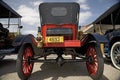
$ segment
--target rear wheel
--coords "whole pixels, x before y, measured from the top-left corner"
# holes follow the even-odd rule
[[[27,80],[30,76],[32,72],[34,63],[30,61],[34,56],[32,47],[29,45],[25,45],[23,46],[22,46],[18,54],[17,63],[17,65],[16,63],[18,75],[21,79],[22,80]]]
[[[88,72],[92,79],[93,78],[95,80],[99,80],[102,76],[104,68],[104,64],[103,57],[101,52],[100,47],[94,44],[90,45],[92,44],[90,44],[87,49],[86,56],[88,58],[88,62],[87,60],[86,64]]]
[[[113,64],[116,68],[120,70],[120,42],[115,42],[112,47],[111,50],[111,59]]]

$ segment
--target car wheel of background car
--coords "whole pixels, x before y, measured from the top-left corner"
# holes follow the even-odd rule
[[[33,68],[34,62],[29,61],[34,57],[34,56],[32,47],[29,45],[23,45],[20,50],[18,54],[17,63],[17,65],[16,63],[18,75],[21,79],[22,80],[27,80],[30,76],[32,72]]]
[[[111,50],[111,59],[113,64],[116,68],[120,70],[120,42],[115,42],[112,47]]]
[[[95,44],[90,44],[87,49],[86,56],[88,58],[88,62],[87,60],[86,64],[88,72],[92,79],[93,78],[95,80],[99,80],[102,76],[104,68],[104,62],[103,57],[101,52],[100,47],[99,47]]]
[[[1,55],[0,56],[0,60],[1,60],[6,56]]]

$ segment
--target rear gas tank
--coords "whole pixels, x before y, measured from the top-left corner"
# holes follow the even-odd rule
[[[52,35],[72,35],[73,33],[72,29],[70,28],[48,28],[46,32],[47,36]]]
[[[71,24],[55,25],[53,24],[49,24],[42,26],[42,35],[45,41],[46,37],[51,36],[63,36],[64,38],[64,40],[75,40],[76,39],[77,31],[77,27],[75,25]]]

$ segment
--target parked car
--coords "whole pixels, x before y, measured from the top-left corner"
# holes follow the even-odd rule
[[[98,34],[88,34],[86,35],[80,40],[77,39],[78,30],[79,14],[80,7],[79,4],[75,3],[42,3],[41,5],[40,3],[39,9],[41,22],[41,26],[38,31],[38,37],[36,38],[32,35],[31,34],[27,35],[24,35],[16,38],[14,42],[15,45],[20,47],[20,49],[18,51],[18,56],[16,66],[17,64],[17,72],[19,77],[23,80],[27,80],[30,76],[32,72],[34,63],[37,62],[55,62],[60,66],[67,62],[86,62],[86,64],[88,72],[93,79],[96,80],[100,79],[102,76],[104,68],[104,63],[103,58],[100,47],[100,43],[106,43],[107,41],[104,37]],[[53,54],[57,55],[56,59],[52,58],[53,59],[48,59],[47,56],[51,54]],[[65,58],[61,55],[65,55],[64,54],[73,56],[69,59],[63,59]],[[79,59],[77,58],[75,57],[79,57]]]
[[[112,62],[115,67],[120,70],[120,2],[119,2],[117,3],[110,8],[103,14],[97,19],[96,20],[93,24],[97,27],[100,27],[101,31],[99,32],[103,32],[103,34],[108,41],[108,42],[105,46],[105,52],[104,50],[106,58],[111,59]]]
[[[21,25],[20,27],[20,20],[21,16],[11,8],[11,7],[1,0],[0,1],[0,60],[1,60],[7,55],[15,54],[15,49],[12,45],[12,43],[16,36],[17,36],[21,33],[19,32],[22,27]],[[13,30],[14,28],[14,32]]]

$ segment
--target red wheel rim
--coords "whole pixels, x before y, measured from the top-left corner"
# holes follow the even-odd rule
[[[86,63],[88,71],[90,74],[91,75],[93,76],[96,75],[98,68],[98,63],[96,51],[95,47],[92,46],[87,49],[86,57],[92,58],[90,59],[93,61],[87,61]]]
[[[29,47],[28,47],[24,50],[23,61],[23,65],[22,63],[23,69],[22,70],[25,76],[26,75],[27,76],[31,74],[33,67],[33,62],[30,62],[30,58],[34,57],[33,56],[33,52],[31,48]]]

